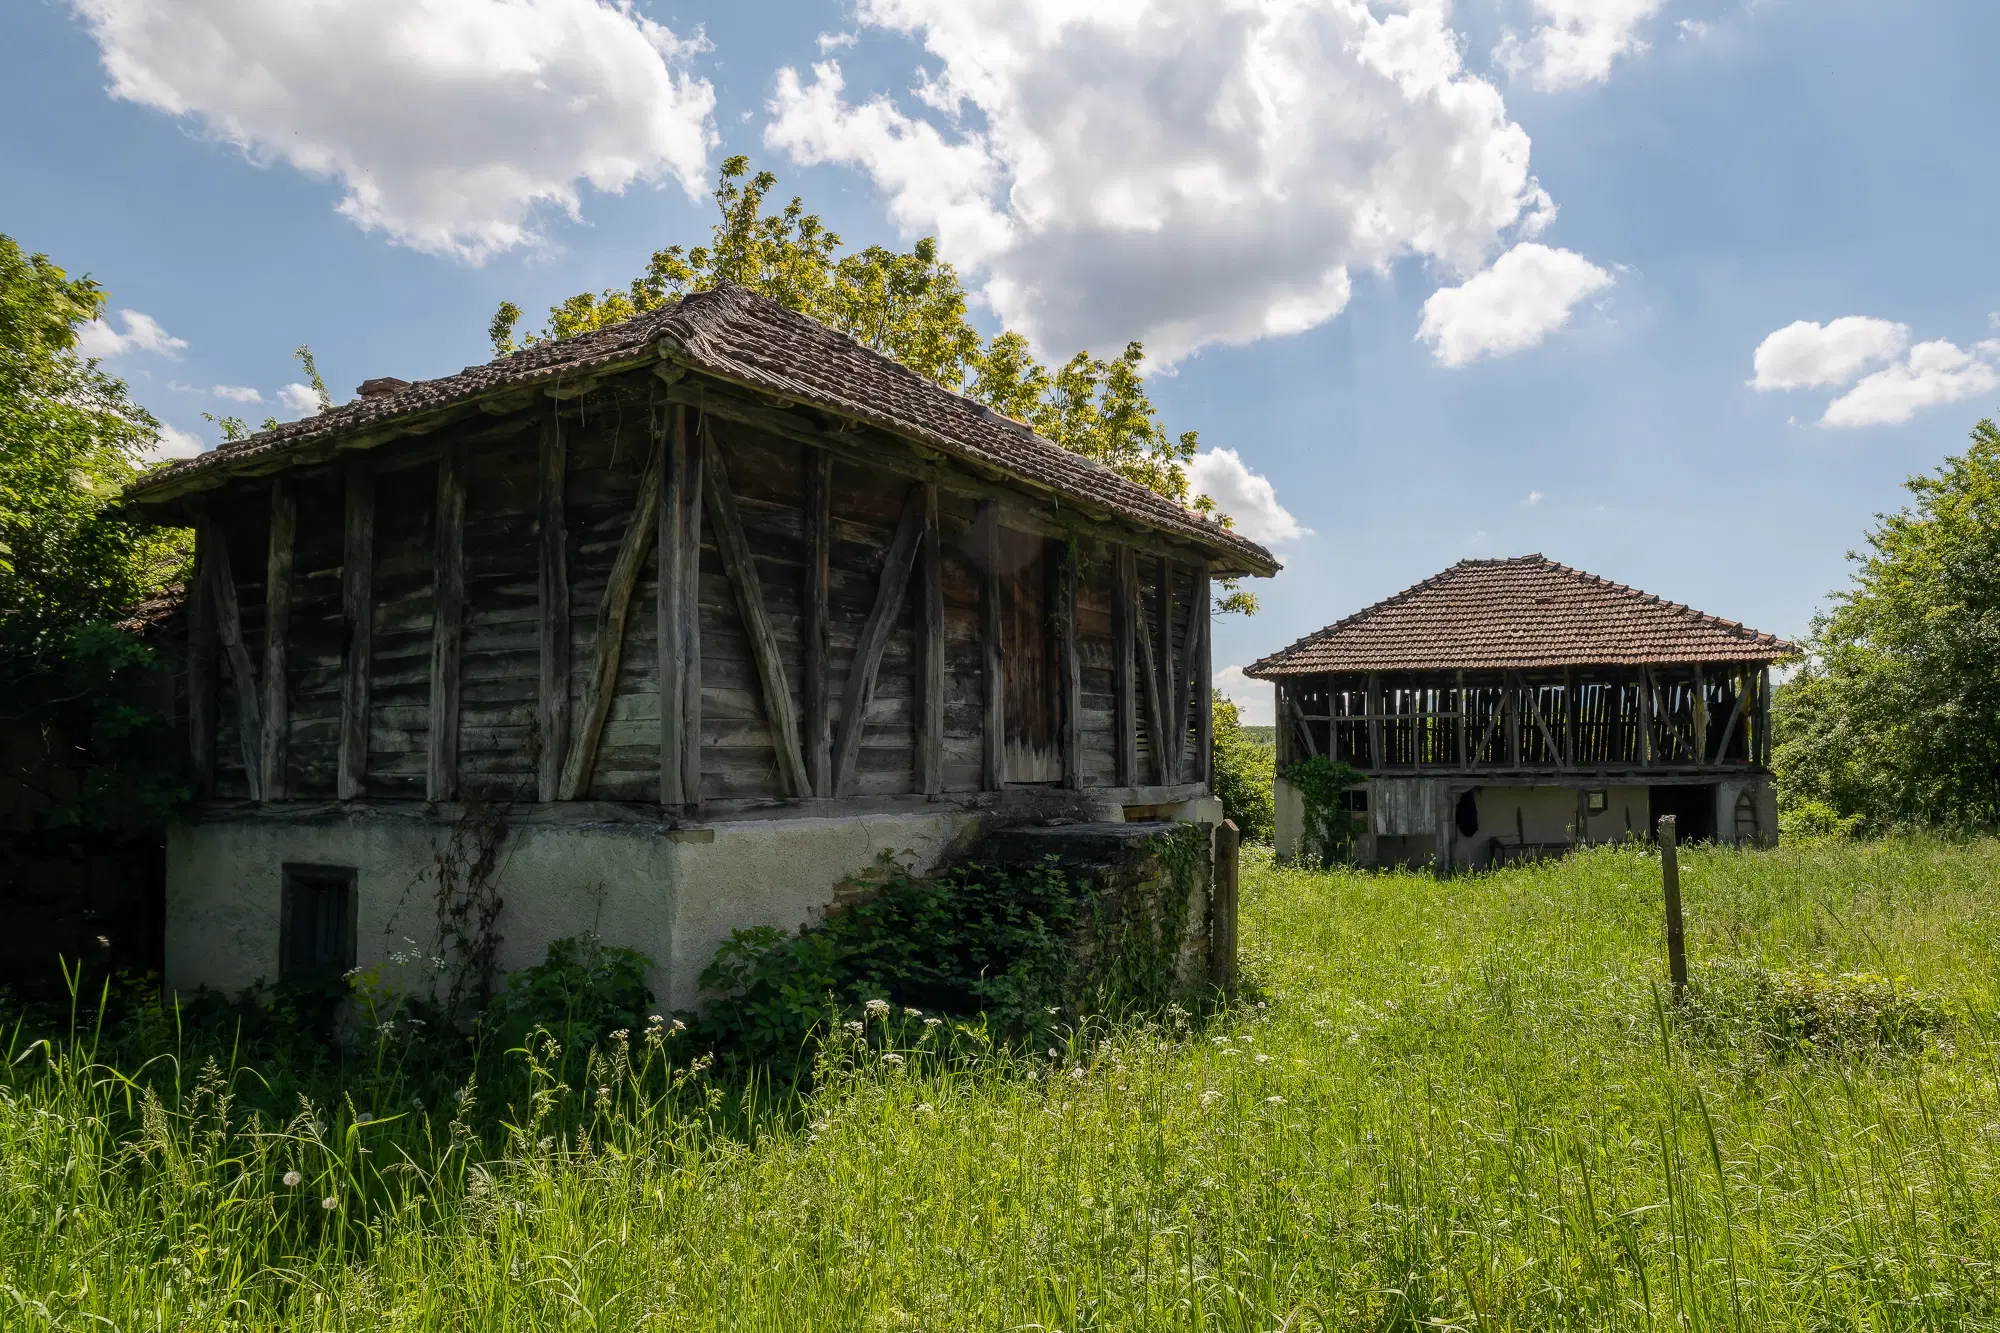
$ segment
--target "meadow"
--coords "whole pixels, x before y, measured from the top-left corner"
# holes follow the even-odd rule
[[[892,1013],[837,1036],[808,1095],[733,1084],[679,1052],[670,1026],[630,1034],[584,1064],[546,1048],[519,1056],[519,1080],[432,1103],[379,1068],[340,1098],[293,1089],[247,1062],[196,1055],[159,1026],[160,1059],[140,1070],[131,1041],[87,1032],[45,1045],[16,1034],[0,1089],[0,1327],[81,1329],[1044,1329],[1859,1329],[2000,1327],[2000,842],[1894,841],[1683,853],[1689,948],[1702,1004],[1664,997],[1658,860],[1642,851],[1602,849],[1559,863],[1454,879],[1284,869],[1253,853],[1245,867],[1243,935],[1250,986],[1224,1008],[1088,1027],[1060,1045],[952,1062],[930,1058],[923,1016]],[[1889,997],[1902,1026],[1766,1024],[1752,1011],[1800,995]],[[1757,968],[1784,970],[1790,990],[1745,991]]]

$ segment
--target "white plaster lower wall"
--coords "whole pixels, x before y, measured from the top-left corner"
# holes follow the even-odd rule
[[[502,898],[500,967],[510,972],[541,962],[548,942],[588,931],[653,958],[649,983],[662,1007],[692,1007],[700,974],[730,931],[762,924],[791,931],[821,916],[842,881],[870,867],[883,852],[907,854],[919,870],[928,870],[978,830],[975,815],[953,811],[733,822],[670,833],[656,824],[521,825],[509,830],[493,882]],[[434,938],[436,859],[452,828],[443,820],[359,811],[310,819],[214,821],[176,827],[167,842],[166,967],[170,987],[234,989],[277,977],[283,866],[288,863],[353,867],[357,886],[357,961],[365,968],[384,964],[383,981],[401,984],[389,955]]]
[[[1293,785],[1281,778],[1274,778],[1274,853],[1277,858],[1286,859],[1298,854],[1303,822],[1303,804],[1301,795]]]

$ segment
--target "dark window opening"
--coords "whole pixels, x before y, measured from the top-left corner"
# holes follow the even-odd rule
[[[1461,795],[1457,803],[1455,820],[1458,833],[1464,837],[1471,837],[1477,834],[1479,827],[1479,819],[1476,792],[1468,791]]]
[[[356,965],[356,871],[350,867],[287,864],[283,868],[279,972],[283,978],[329,969],[347,972]]]
[[[1682,843],[1713,840],[1715,836],[1716,787],[1710,784],[1664,785],[1652,787],[1649,792],[1649,830],[1656,837],[1659,818],[1670,813],[1676,817],[1676,841]]]
[[[1341,808],[1354,813],[1365,813],[1368,809],[1368,791],[1366,786],[1346,789],[1341,796]]]
[[[1586,809],[1588,814],[1597,814],[1604,813],[1608,808],[1608,792],[1604,790],[1592,790],[1587,793],[1586,802]]]

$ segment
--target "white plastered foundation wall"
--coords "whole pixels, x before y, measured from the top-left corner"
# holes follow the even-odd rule
[[[699,1001],[699,977],[730,932],[764,924],[790,932],[821,918],[843,884],[890,852],[922,872],[969,850],[989,825],[976,811],[947,807],[923,811],[821,818],[742,819],[689,828],[627,818],[594,823],[524,821],[506,829],[492,882],[501,899],[499,969],[511,973],[540,963],[550,941],[590,932],[610,944],[636,949],[654,960],[647,982],[662,1009],[689,1009]],[[414,987],[422,962],[394,965],[390,956],[430,942],[434,936],[438,858],[451,841],[452,821],[415,813],[323,808],[286,817],[213,818],[172,828],[167,848],[166,978],[169,988],[233,990],[278,979],[282,892],[286,865],[333,866],[355,872],[356,961],[393,990]],[[1220,802],[1205,798],[1149,811],[1152,816],[1219,823]],[[1121,821],[1121,807],[1110,804],[1088,812],[1095,819]]]

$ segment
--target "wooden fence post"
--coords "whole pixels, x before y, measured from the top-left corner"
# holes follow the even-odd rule
[[[1240,833],[1233,821],[1226,818],[1217,828],[1214,838],[1214,862],[1211,891],[1210,972],[1213,983],[1226,989],[1236,981]]]
[[[1683,916],[1678,867],[1676,838],[1677,822],[1673,814],[1660,817],[1658,828],[1661,855],[1666,923],[1666,939],[1670,976],[1676,1000],[1682,994],[1687,982]]]

